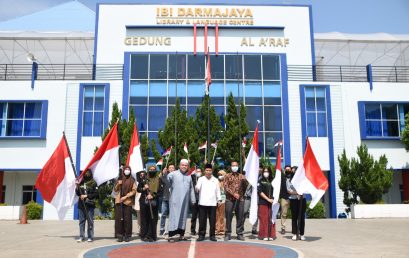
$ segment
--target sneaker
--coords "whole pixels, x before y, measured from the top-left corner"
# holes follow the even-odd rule
[[[304,235],[301,235],[300,238],[301,241],[305,241],[306,239]]]
[[[191,235],[194,236],[196,235],[196,231],[191,231]]]
[[[217,242],[217,240],[215,236],[211,236],[213,237],[210,237],[210,241],[214,241]]]
[[[270,239],[268,238],[263,238],[264,241],[268,241]]]
[[[285,234],[285,228],[282,228],[281,230],[281,234]]]
[[[85,241],[84,240],[84,238],[80,237],[76,240],[78,243]]]
[[[199,241],[204,241],[205,239],[205,237],[203,236],[198,236],[200,237],[196,240]]]
[[[293,235],[292,238],[293,241],[296,241],[297,240],[297,236],[295,235]]]
[[[252,230],[252,234],[255,235],[259,234],[258,233],[257,230]]]
[[[244,236],[240,235],[238,235],[237,238],[237,240],[244,241],[245,241],[245,240]]]
[[[117,242],[123,242],[123,237],[118,237]]]
[[[224,239],[224,241],[228,241],[231,240],[231,236],[230,235],[226,235]]]
[[[93,239],[92,238],[88,238],[87,241],[88,242],[93,242]]]

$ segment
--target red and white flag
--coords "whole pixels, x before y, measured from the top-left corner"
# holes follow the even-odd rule
[[[163,158],[162,158],[155,164],[158,166],[162,166],[163,164]]]
[[[166,149],[166,151],[161,155],[164,157],[170,155],[172,149],[172,145],[170,148]]]
[[[216,149],[218,145],[217,146],[217,141],[216,143],[212,143],[211,146],[212,147],[215,149]]]
[[[107,181],[117,177],[119,170],[119,151],[118,128],[118,121],[111,129],[110,131],[91,160],[83,171],[80,177],[79,181],[81,181],[83,175],[88,169],[91,170],[94,179],[98,186]]]
[[[187,154],[188,152],[188,147],[186,142],[185,142],[184,146],[184,150]]]
[[[257,188],[259,173],[259,158],[258,135],[258,127],[259,123],[257,123],[253,138],[252,145],[247,157],[246,162],[244,166],[245,175],[247,180],[252,187],[252,191],[250,208],[249,221],[253,226],[257,220],[258,201],[257,198]]]
[[[278,201],[280,197],[281,183],[281,174],[282,176],[281,169],[282,169],[281,162],[281,141],[276,144],[278,146],[276,164],[275,171],[275,176],[271,184],[272,184],[273,190],[273,194],[272,215],[272,222],[275,223],[276,216],[277,216],[280,205]]]
[[[188,172],[188,175],[192,175],[196,173],[197,166],[194,166],[190,168]]]
[[[199,146],[198,149],[199,150],[203,149],[207,149],[207,140],[204,144]]]
[[[242,147],[245,148],[247,144],[247,141],[246,137],[244,137],[242,143]]]
[[[126,165],[131,167],[132,175],[135,179],[136,177],[136,173],[143,170],[143,164],[141,152],[139,139],[138,132],[136,125],[134,123],[134,127],[130,145],[127,160]]]
[[[206,74],[205,80],[206,84],[206,90],[205,88],[206,94],[207,95],[209,95],[209,89],[212,82],[211,75],[211,69],[210,56],[208,51],[207,55],[207,59]]]
[[[56,209],[60,220],[64,219],[67,211],[74,203],[76,199],[75,190],[76,186],[75,181],[76,181],[75,174],[70,158],[68,148],[64,136],[63,137],[52,155],[39,174],[36,181],[35,186],[41,193],[43,197],[43,199],[53,205]]]
[[[307,145],[302,164],[298,168],[291,182],[298,194],[311,194],[312,199],[309,208],[313,208],[318,202],[324,194],[327,189],[329,185],[327,179],[323,173],[316,159],[312,149],[308,137],[307,140]]]

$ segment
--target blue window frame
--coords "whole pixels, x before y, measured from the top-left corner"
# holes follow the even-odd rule
[[[359,115],[360,123],[361,139],[399,139],[401,135],[401,131],[405,128],[405,116],[409,111],[409,102],[405,103],[391,102],[358,102]]]
[[[108,102],[107,97],[107,86],[104,84],[86,84],[88,85],[83,85],[82,90],[83,113],[82,122],[82,135],[92,137],[98,137],[102,135],[103,131],[106,126]]]
[[[22,101],[0,101],[0,138],[45,138],[46,136],[48,101],[42,100],[28,101]]]
[[[321,86],[305,86],[303,90],[304,90],[304,99],[303,99],[305,107],[305,118],[307,136],[314,137],[327,137],[328,133],[327,126],[327,113],[326,88]]]

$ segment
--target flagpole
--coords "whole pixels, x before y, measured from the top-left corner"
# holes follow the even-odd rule
[[[241,117],[240,94],[239,78],[239,74],[240,74],[238,70],[239,68],[239,59],[238,50],[237,52],[237,59],[236,57],[237,65],[237,81],[238,99],[238,115],[239,133],[239,141],[240,151],[239,155],[240,169],[242,169],[242,153],[241,155],[242,150],[241,133]]]
[[[218,145],[216,145],[216,146],[212,160],[211,164],[212,163],[213,165],[215,156],[217,149]]]
[[[175,140],[174,144],[176,149],[175,154],[175,166],[177,163],[177,119],[178,113],[176,109],[177,94],[178,82],[178,69],[177,62],[178,54],[176,50],[175,62],[176,64],[175,72],[176,72],[175,76],[176,74],[175,92]],[[169,155],[170,157],[170,154]]]
[[[210,87],[208,84],[210,82],[207,82],[206,89],[206,93],[207,97],[206,97],[208,102],[207,109],[208,112],[207,117],[208,115],[207,124],[207,147],[206,152],[209,152],[208,155],[210,158],[210,150],[209,146],[210,142],[210,99],[209,95]],[[208,54],[207,55],[207,62],[209,62],[210,55],[209,54],[209,46],[207,50]],[[210,72],[211,71],[206,71],[206,73]],[[207,76],[211,77],[208,75],[207,75]],[[206,85],[206,80],[205,83]],[[207,64],[206,66],[208,66]],[[208,79],[209,81],[209,78]],[[206,161],[206,158],[205,159]]]

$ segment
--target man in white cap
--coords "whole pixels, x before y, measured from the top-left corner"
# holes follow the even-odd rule
[[[179,166],[179,170],[169,174],[168,177],[171,195],[169,201],[169,210],[170,208],[169,217],[169,242],[174,242],[177,240],[186,240],[184,236],[185,232],[187,217],[188,210],[191,203],[195,203],[196,201],[194,189],[190,175],[188,175],[188,169],[189,163],[187,159],[182,159]]]

